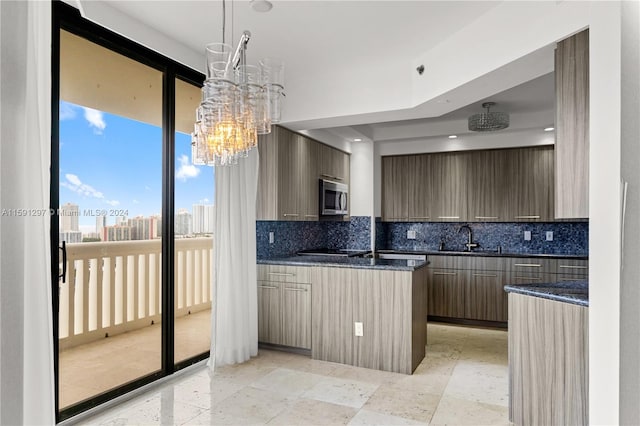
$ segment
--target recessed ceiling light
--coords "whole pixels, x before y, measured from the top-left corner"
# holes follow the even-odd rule
[[[261,12],[269,12],[272,8],[273,7],[272,3],[266,0],[251,0],[251,6],[254,11]]]
[[[543,130],[546,132],[554,131],[556,129],[553,127],[548,127]]]
[[[356,142],[360,142],[363,140],[360,138],[354,138],[353,141]]]
[[[448,138],[451,139],[456,139],[457,137],[457,135],[449,135]]]

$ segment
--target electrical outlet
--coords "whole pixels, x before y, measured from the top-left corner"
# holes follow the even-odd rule
[[[275,239],[274,238],[274,232],[269,232],[269,244],[273,244]]]
[[[553,231],[547,231],[546,234],[546,241],[553,241]]]
[[[355,322],[354,324],[354,328],[355,336],[358,337],[362,337],[363,335],[363,323],[361,322]]]
[[[524,240],[526,241],[530,241],[531,239],[531,231],[524,231]]]
[[[408,230],[407,233],[407,239],[416,239],[416,231],[414,230]]]

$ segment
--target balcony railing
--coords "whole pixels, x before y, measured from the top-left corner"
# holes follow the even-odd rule
[[[60,350],[153,324],[161,321],[161,240],[138,241],[85,243],[67,244],[67,274],[65,283],[60,283],[59,331]],[[186,238],[175,240],[175,315],[180,316],[211,308],[211,283],[213,271],[213,238]]]

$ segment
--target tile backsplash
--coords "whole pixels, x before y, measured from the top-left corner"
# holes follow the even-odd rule
[[[296,221],[256,221],[257,253],[257,258],[269,258],[284,257],[294,255],[298,251],[306,249],[319,248],[369,250],[371,234],[371,216],[351,216],[349,221],[316,221],[312,222]],[[269,244],[269,232],[274,234],[274,242]]]
[[[541,254],[566,254],[588,256],[588,233],[589,223],[585,222],[552,222],[540,223],[536,222],[490,223],[450,223],[376,222],[376,249],[415,250],[438,250],[441,240],[446,250],[463,250],[468,237],[467,231],[458,232],[461,225],[469,225],[473,232],[473,242],[480,244],[477,250],[496,250],[498,246],[502,246],[502,251],[506,253]],[[531,231],[531,240],[525,242],[524,231]],[[415,231],[415,239],[407,239],[407,231]],[[546,235],[549,231],[553,233],[553,241],[546,241]]]
[[[588,256],[588,222],[552,222],[540,223],[536,222],[482,223],[390,222],[382,222],[376,217],[375,228],[375,249],[416,250],[438,250],[441,240],[446,250],[463,250],[467,237],[466,231],[459,232],[460,225],[469,225],[473,231],[473,241],[479,244],[478,250],[496,250],[499,245],[504,253],[545,254],[564,254]],[[256,221],[257,258],[273,258],[290,256],[303,249],[321,248],[370,250],[371,226],[371,216],[352,216],[349,221],[317,221],[313,222],[291,221]],[[531,241],[524,241],[524,231],[531,231]],[[407,231],[415,231],[415,239],[407,239]],[[547,241],[545,235],[549,231],[553,233],[553,241]],[[269,244],[269,232],[274,233],[274,242]]]

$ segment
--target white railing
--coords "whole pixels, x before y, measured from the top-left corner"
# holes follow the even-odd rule
[[[60,350],[161,322],[161,240],[142,241],[104,242],[67,244],[67,274],[65,283],[60,283],[59,334]],[[213,271],[213,238],[187,238],[175,240],[174,282],[175,286],[175,315],[180,316],[211,308],[211,282]]]

